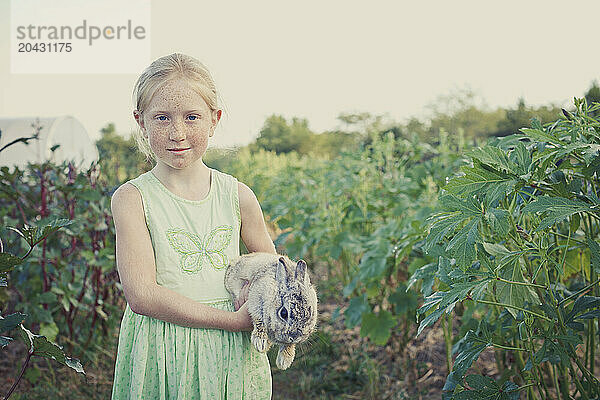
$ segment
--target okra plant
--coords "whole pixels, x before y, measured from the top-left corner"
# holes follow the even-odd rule
[[[563,110],[564,115],[554,122],[543,125],[534,119],[531,126],[511,136],[499,138],[469,152],[467,161],[458,174],[449,178],[439,197],[441,211],[430,218],[430,228],[423,247],[436,261],[419,268],[409,281],[409,287],[418,282],[426,299],[418,312],[420,321],[418,334],[441,318],[444,324],[449,356],[454,353],[456,357],[444,387],[445,397],[455,399],[518,399],[524,393],[528,399],[595,399],[600,397],[600,381],[596,378],[595,364],[598,345],[598,319],[600,315],[600,239],[600,122],[592,116],[600,107],[599,103],[589,106],[584,99],[575,99],[573,111]],[[499,381],[471,372],[470,368],[485,349],[493,349],[500,375]],[[463,336],[452,346],[452,320],[460,320],[467,315],[475,316],[480,322],[462,330]]]

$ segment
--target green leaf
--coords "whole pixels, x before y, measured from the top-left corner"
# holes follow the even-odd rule
[[[594,308],[600,307],[600,297],[588,296],[581,296],[576,299],[571,310],[565,318],[565,324],[566,324],[576,319],[582,319],[575,316],[582,313],[587,310]]]
[[[456,196],[452,195],[448,195],[440,197],[440,205],[445,209],[451,211],[461,211],[464,219],[474,216],[478,216],[482,214],[482,208],[480,204],[476,198],[472,196],[468,196],[464,198],[460,198]]]
[[[397,323],[396,319],[389,311],[383,310],[377,314],[370,312],[363,315],[360,333],[362,337],[368,336],[375,344],[382,345],[386,344],[391,334],[391,330]]]
[[[26,319],[27,315],[17,312],[4,317],[0,316],[0,333],[4,333],[10,331],[18,326]]]
[[[479,375],[469,375],[465,377],[465,381],[471,388],[479,390],[485,390],[491,388],[497,390],[500,388],[492,378]]]
[[[350,299],[350,303],[348,307],[344,312],[345,320],[345,324],[347,328],[352,328],[361,322],[363,314],[372,311],[368,303],[365,295],[361,296]]]
[[[434,323],[438,320],[442,313],[451,313],[457,302],[463,301],[469,295],[474,299],[478,299],[482,297],[491,278],[487,278],[479,280],[455,283],[448,291],[442,292],[437,292],[427,297],[418,312],[420,314],[426,314],[429,310],[433,310],[420,322],[417,332],[417,336],[422,332],[424,328]]]
[[[2,252],[4,253],[0,253],[0,273],[7,272],[13,269],[14,266],[20,264],[24,261],[21,258],[9,253],[6,253]]]
[[[478,160],[483,164],[488,165],[496,169],[501,169],[507,172],[515,174],[519,173],[518,166],[509,159],[506,152],[499,148],[491,146],[484,146],[486,147],[473,149],[468,155]]]
[[[580,216],[577,212],[577,214],[573,214],[570,219],[569,228],[572,233],[576,232],[579,228],[581,220]]]
[[[512,382],[508,381],[504,382],[503,386],[501,387],[491,378],[480,375],[468,375],[465,379],[466,383],[471,389],[456,394],[452,399],[457,400],[518,400],[520,396],[518,386]]]
[[[396,291],[389,296],[388,300],[390,303],[395,305],[395,310],[396,314],[402,314],[416,310],[417,304],[417,297],[415,293],[407,289],[405,284],[400,283]]]
[[[537,141],[544,142],[555,144],[560,146],[565,145],[559,139],[551,134],[544,131],[538,129],[526,128],[521,128],[520,131],[531,138]]]
[[[476,257],[475,242],[482,242],[478,227],[481,218],[474,218],[466,224],[452,239],[447,245],[446,250],[450,252],[456,260],[456,265],[462,267],[463,270],[471,266]]]
[[[600,245],[596,242],[590,238],[588,238],[588,244],[591,254],[591,264],[595,272],[600,274]]]
[[[518,181],[515,177],[496,171],[492,171],[485,169],[478,164],[473,167],[462,167],[461,170],[465,175],[455,177],[448,182],[443,188],[449,192],[458,195],[469,195],[475,193],[486,193],[486,197],[490,198],[489,202],[492,203],[492,198],[498,198],[510,192]]]
[[[494,208],[489,208],[484,216],[484,220],[487,222],[494,232],[500,235],[505,236],[508,234],[510,225],[509,220],[509,215],[508,211]]]
[[[496,281],[496,294],[499,301],[506,304],[522,307],[526,304],[538,304],[539,300],[538,295],[529,286],[507,283],[500,281]],[[508,255],[501,259],[500,264],[496,271],[498,276],[509,281],[525,283],[530,283],[524,278],[522,270],[524,263],[521,252],[516,252]],[[506,309],[515,319],[517,318],[518,310],[508,307]]]
[[[547,228],[575,213],[582,212],[591,212],[592,210],[588,204],[579,200],[575,200],[559,197],[552,197],[544,196],[542,197],[538,197],[523,208],[523,212],[530,213],[539,212],[547,215],[540,223],[540,224],[535,231],[537,232]]]
[[[461,382],[464,375],[471,366],[473,362],[479,358],[480,353],[490,345],[489,341],[484,337],[478,337],[476,333],[472,330],[469,330],[466,334],[464,338],[460,340],[459,350],[454,363],[452,372],[448,376],[445,384],[443,388],[444,391],[451,391]]]
[[[556,335],[547,331],[544,335],[544,342],[538,351],[534,354],[533,359],[535,365],[539,365],[540,363],[548,361],[554,364],[566,364],[570,362],[570,357],[564,344],[571,346],[575,346],[582,343],[578,335],[571,335],[567,336],[563,335]],[[530,360],[528,362],[528,368],[532,367]]]
[[[13,339],[9,337],[1,336],[0,337],[0,348],[3,348],[9,344]]]
[[[59,328],[57,327],[56,323],[53,322],[49,324],[47,323],[41,323],[40,326],[40,330],[39,332],[41,336],[43,336],[47,337],[49,341],[54,342],[59,332]]]
[[[517,254],[510,251],[504,246],[502,244],[485,242],[484,241],[483,246],[486,252],[493,256],[501,259],[502,258],[508,255],[515,254]]]
[[[85,373],[79,360],[74,358],[67,357],[62,349],[62,347],[54,343],[48,341],[46,337],[34,334],[32,332],[20,325],[20,330],[19,332],[22,339],[28,348],[28,351],[34,355],[52,359],[60,363],[68,366],[78,372]]]
[[[362,256],[359,266],[359,274],[360,278],[363,282],[368,280],[379,279],[385,272],[387,264],[387,259],[392,255],[393,247],[387,239],[383,238],[379,238],[373,242],[373,246]]]
[[[435,221],[431,227],[430,232],[426,239],[425,251],[429,252],[433,246],[442,241],[449,233],[453,232],[456,228],[465,218],[460,214],[454,215],[450,215],[446,214],[446,215],[441,216]]]
[[[510,159],[518,166],[518,172],[519,176],[523,178],[529,171],[532,161],[530,153],[522,142],[518,141],[510,155]]]
[[[36,298],[36,302],[40,304],[51,303],[52,303],[56,302],[57,298],[56,294],[50,291],[46,292],[43,292],[37,295]]]
[[[438,269],[437,263],[430,263],[416,270],[413,274],[408,281],[408,285],[406,290],[409,290],[417,281],[422,280],[421,291],[422,294],[427,297],[432,293],[432,289],[434,282],[436,273]]]
[[[445,292],[436,292],[425,298],[424,302],[420,309],[418,310],[418,314],[424,314],[426,315],[424,319],[420,320],[419,325],[416,336],[417,338],[423,330],[437,321],[446,309],[437,306],[443,298]]]
[[[51,234],[57,231],[63,227],[67,226],[73,223],[73,221],[66,219],[55,219],[49,223],[36,226],[23,225],[22,231],[12,227],[8,227],[17,233],[24,238],[31,247],[33,247],[39,243]]]

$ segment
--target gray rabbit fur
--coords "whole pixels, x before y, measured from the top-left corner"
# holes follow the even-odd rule
[[[294,358],[296,344],[305,341],[315,328],[317,321],[317,298],[315,290],[310,281],[306,264],[302,259],[296,263],[285,256],[267,253],[250,253],[242,256],[231,262],[225,273],[225,287],[236,301],[245,282],[249,283],[247,302],[249,313],[254,325],[251,337],[251,342],[259,352],[266,352],[273,342],[280,345],[276,363],[279,369],[288,369]]]

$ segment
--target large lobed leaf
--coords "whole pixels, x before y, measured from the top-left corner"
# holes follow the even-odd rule
[[[431,325],[436,322],[443,313],[451,313],[455,307],[456,303],[464,300],[468,297],[475,299],[479,299],[483,297],[486,288],[491,278],[456,283],[447,291],[442,291],[434,293],[426,298],[418,313],[422,315],[426,314],[425,318],[421,320],[417,332],[417,336],[422,332],[424,328]],[[433,310],[428,314],[429,310]]]
[[[476,193],[485,193],[490,203],[501,198],[512,191],[518,180],[516,177],[502,172],[496,171],[476,164],[472,167],[462,167],[461,170],[464,175],[455,177],[447,183],[444,189],[451,193],[458,195],[468,195]]]
[[[501,245],[496,244],[493,247],[485,243],[484,248],[498,259],[500,259],[498,266],[495,272],[499,277],[512,282],[529,283],[525,278],[523,274],[524,264],[522,252],[510,252]],[[496,281],[496,295],[498,300],[502,303],[520,307],[530,304],[539,304],[539,298],[535,292],[529,286],[510,283],[506,283],[501,281]],[[516,319],[519,311],[513,308],[507,307],[507,311]],[[504,250],[503,254],[497,253],[498,248]]]
[[[505,151],[497,147],[490,146],[486,146],[482,148],[480,147],[472,150],[469,155],[478,160],[483,164],[488,165],[496,169],[500,169],[512,174],[519,174],[520,170],[518,165],[511,161]]]
[[[491,338],[487,329],[482,329],[478,334],[472,330],[469,330],[463,338],[455,345],[454,349],[458,353],[455,360],[452,371],[448,376],[443,389],[445,391],[453,391],[461,382],[463,377],[474,361],[478,359],[481,352],[491,345]],[[482,325],[487,326],[484,321]]]
[[[456,394],[451,398],[454,400],[515,400],[519,399],[520,395],[518,386],[512,382],[507,381],[501,386],[496,383],[492,378],[480,375],[468,375],[465,379],[466,384],[468,385],[469,389]]]
[[[360,333],[362,337],[368,336],[375,344],[382,345],[386,344],[391,335],[391,330],[397,323],[397,319],[390,312],[383,310],[377,314],[370,312],[363,315],[361,325]]]
[[[535,230],[537,232],[545,229],[555,224],[576,213],[585,212],[594,212],[589,205],[583,201],[557,197],[542,196],[537,198],[523,208],[523,212],[530,213],[538,212],[546,215]]]

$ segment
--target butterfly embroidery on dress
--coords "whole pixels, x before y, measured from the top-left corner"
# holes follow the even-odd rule
[[[196,234],[180,229],[168,229],[166,232],[167,239],[172,247],[180,256],[180,260],[179,264],[182,270],[189,273],[194,273],[200,271],[204,265],[211,265],[214,269],[219,270],[225,268],[228,264],[228,259],[224,252],[230,243],[233,230],[231,226],[225,225],[217,227],[204,236],[203,238]]]

